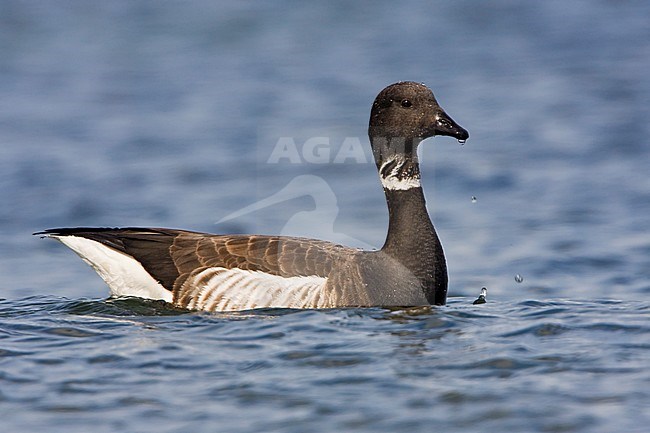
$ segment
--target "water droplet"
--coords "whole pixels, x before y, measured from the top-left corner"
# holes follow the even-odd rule
[[[487,289],[486,287],[483,287],[481,290],[479,297],[473,302],[473,305],[482,304],[486,303]]]
[[[458,139],[458,143],[462,145],[464,145],[466,142],[466,140],[462,139]]]
[[[517,283],[522,283],[524,279],[523,278],[520,274],[516,274],[514,278]]]
[[[478,202],[477,201],[477,200],[476,196],[472,196],[471,198],[471,202],[474,203]]]

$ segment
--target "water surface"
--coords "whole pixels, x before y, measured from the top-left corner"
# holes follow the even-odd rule
[[[129,299],[108,301],[70,300],[54,297],[30,297],[0,304],[3,424],[8,431],[37,431],[55,426],[61,431],[106,431],[126,430],[175,432],[190,431],[431,431],[493,431],[507,428],[516,431],[639,431],[646,420],[649,350],[649,304],[602,300],[587,301],[567,300],[490,303],[474,306],[468,298],[453,298],[448,306],[392,310],[376,309],[344,309],[319,311],[267,310],[222,314],[187,313],[166,307],[162,303]]]

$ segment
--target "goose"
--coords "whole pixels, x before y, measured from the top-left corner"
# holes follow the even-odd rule
[[[112,296],[130,296],[163,300],[181,308],[216,312],[271,308],[399,307],[446,304],[448,282],[447,267],[442,246],[427,211],[417,155],[418,146],[424,139],[436,136],[450,136],[464,144],[470,134],[455,122],[439,105],[432,91],[424,84],[405,81],[389,85],[380,92],[372,105],[368,133],[379,177],[385,193],[389,215],[388,233],[384,244],[380,250],[360,250],[325,241],[298,237],[254,235],[223,235],[164,228],[94,228],[86,227],[49,229],[34,234],[56,239],[71,249],[93,268],[109,287]]]

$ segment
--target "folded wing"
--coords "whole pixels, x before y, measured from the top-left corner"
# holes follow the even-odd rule
[[[164,299],[184,308],[214,311],[224,311],[268,307],[307,308],[322,308],[338,306],[353,294],[345,288],[358,284],[359,275],[354,266],[356,256],[360,251],[323,241],[300,238],[271,236],[217,235],[170,229],[125,228],[121,229],[95,228],[77,228],[73,229],[54,229],[41,233],[60,240],[75,251],[98,272],[111,288],[112,294],[143,296],[143,287],[150,291],[149,297]],[[138,265],[151,277],[151,282],[134,270]],[[338,283],[344,276],[347,281],[346,285],[334,284],[333,277]],[[345,272],[332,277],[333,267]],[[130,273],[116,278],[116,273]],[[362,304],[361,299],[352,303]]]

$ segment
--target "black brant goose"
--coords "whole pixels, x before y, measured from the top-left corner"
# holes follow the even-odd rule
[[[442,305],[446,303],[448,279],[445,259],[442,247],[426,209],[417,156],[417,146],[424,139],[437,135],[452,136],[462,143],[469,137],[468,132],[453,121],[438,104],[431,90],[421,83],[400,82],[388,86],[379,93],[372,106],[369,127],[370,142],[389,209],[389,228],[384,246],[378,251],[363,251],[320,240],[292,237],[245,235],[219,235],[163,228],[58,228],[35,233],[57,239],[70,248],[92,267],[109,286],[113,296],[132,296],[164,300],[182,308],[212,311],[231,311],[268,307],[309,308]]]

